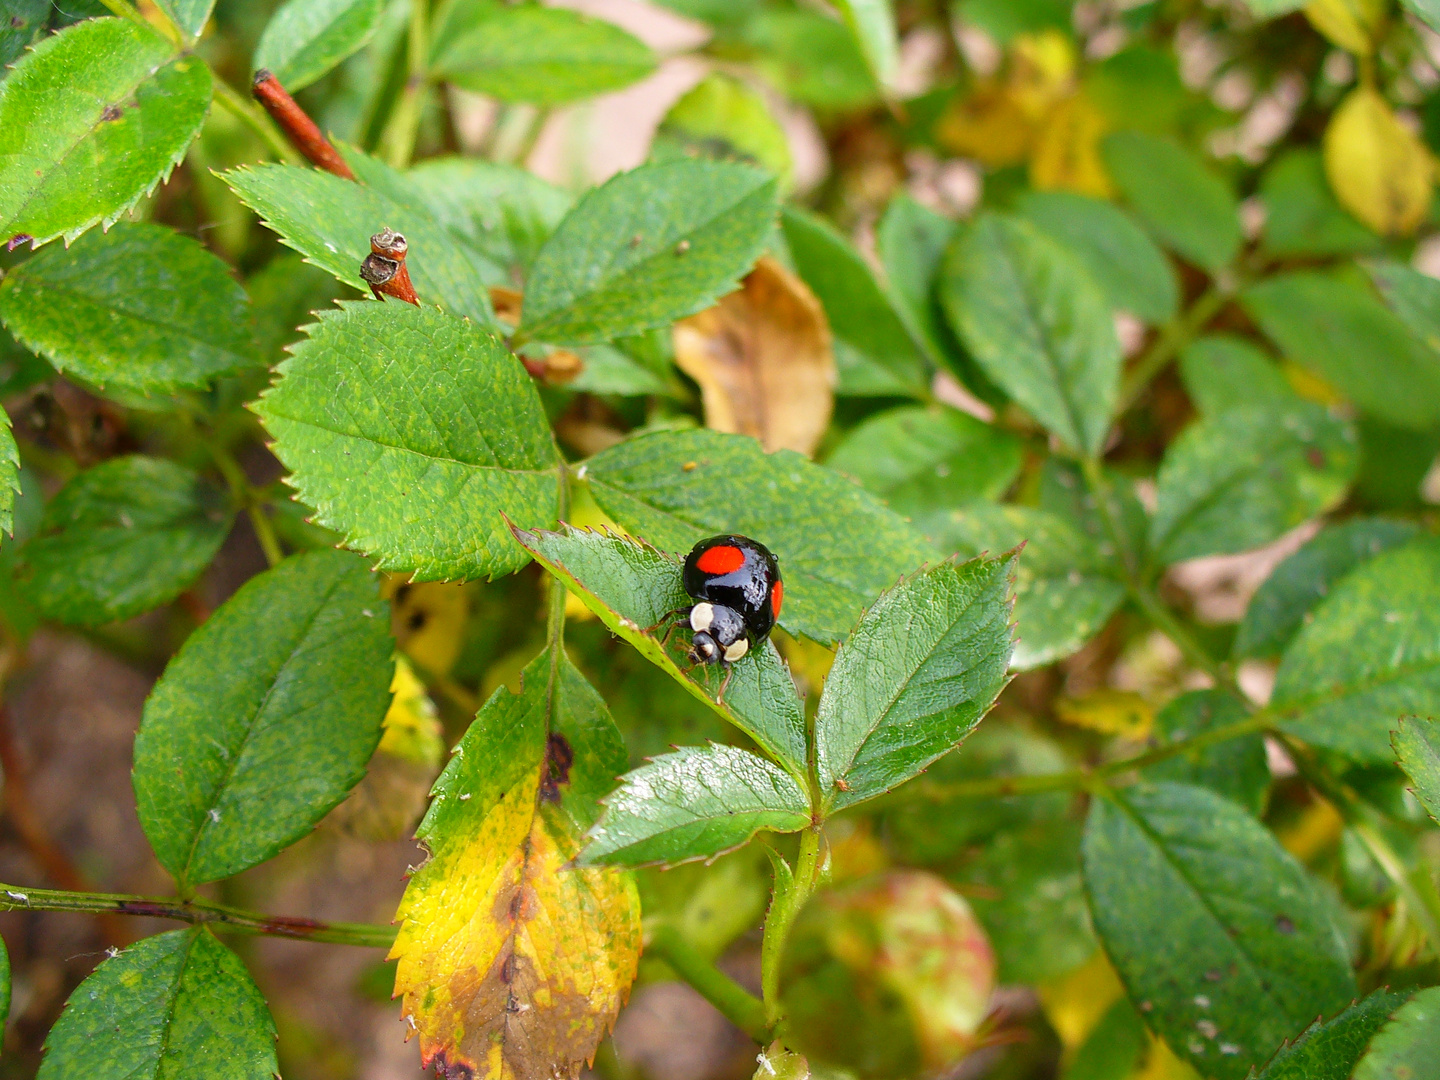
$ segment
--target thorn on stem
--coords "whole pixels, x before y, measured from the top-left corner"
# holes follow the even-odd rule
[[[370,237],[371,253],[362,263],[359,272],[361,278],[369,284],[373,293],[377,299],[388,296],[419,306],[419,301],[405,265],[408,244],[404,236],[386,227]]]
[[[355,180],[355,176],[337,150],[324,137],[314,122],[268,70],[260,69],[255,72],[252,85],[252,93],[281,128],[294,146],[315,166],[346,179]]]

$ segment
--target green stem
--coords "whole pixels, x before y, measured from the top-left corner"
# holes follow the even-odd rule
[[[1110,497],[1110,488],[1098,457],[1088,456],[1081,460],[1082,472],[1099,514],[1124,569],[1126,588],[1133,601],[1158,629],[1171,639],[1189,662],[1209,675],[1218,686],[1240,696],[1232,674],[1224,664],[1214,659],[1159,597],[1143,577],[1125,539]]]
[[[212,80],[214,87],[214,100],[240,120],[262,139],[281,161],[293,165],[304,165],[304,160],[285,138],[279,129],[264,111],[255,104],[245,99],[216,74],[212,73]]]
[[[308,919],[266,915],[199,899],[155,898],[130,895],[20,888],[0,883],[0,911],[50,911],[95,914],[121,914],[177,920],[193,924],[205,924],[217,931],[283,937],[310,941],[382,948],[389,948],[397,933],[393,927],[358,923],[326,923]]]
[[[509,157],[511,163],[523,168],[528,158],[533,151],[538,140],[550,115],[550,110],[545,107],[537,107],[522,137]]]
[[[647,953],[663,960],[686,982],[736,1026],[762,1046],[769,1040],[769,1024],[764,1004],[731,977],[717,968],[670,926],[660,922],[654,929],[647,944]]]
[[[1184,313],[1171,320],[1131,368],[1124,378],[1117,407],[1117,415],[1121,415],[1134,405],[1149,384],[1184,346],[1221,310],[1231,297],[1233,291],[1213,284]]]
[[[1179,740],[1159,746],[1140,754],[1106,763],[1091,769],[1037,775],[996,777],[947,783],[920,780],[907,785],[885,799],[896,802],[913,800],[934,801],[968,798],[993,798],[1091,789],[1099,782],[1147,767],[1184,753],[1201,750],[1233,739],[1266,731],[1276,718],[1272,713],[1262,710],[1243,719]]]
[[[792,884],[775,896],[771,913],[765,925],[762,943],[762,992],[767,1025],[772,1030],[784,1019],[779,987],[781,964],[786,944],[795,919],[805,904],[814,888],[818,874],[822,825],[816,823],[801,832],[799,849]]]
[[[252,485],[233,455],[218,443],[206,441],[205,445],[217,467],[224,477],[238,506],[243,507],[248,516],[268,565],[273,567],[283,560],[284,553],[272,524],[263,509],[263,499]]]
[[[427,0],[411,0],[407,50],[408,77],[401,98],[391,117],[382,140],[388,163],[398,169],[408,168],[414,154],[423,107],[430,88],[428,77],[429,31],[429,13]]]

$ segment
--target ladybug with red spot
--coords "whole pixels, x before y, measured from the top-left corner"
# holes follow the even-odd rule
[[[751,648],[767,639],[781,610],[783,587],[776,558],[763,544],[744,536],[729,534],[704,539],[692,549],[684,564],[681,583],[694,602],[686,619],[693,633],[690,657],[696,663],[731,665],[744,657]]]

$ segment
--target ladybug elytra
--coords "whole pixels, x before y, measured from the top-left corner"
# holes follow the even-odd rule
[[[722,535],[699,541],[685,560],[682,576],[683,589],[694,602],[686,619],[693,633],[690,657],[696,663],[733,665],[769,635],[782,606],[783,588],[776,558],[765,546],[754,540],[740,535]]]

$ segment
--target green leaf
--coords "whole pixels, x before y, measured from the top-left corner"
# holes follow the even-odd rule
[[[1339,751],[1365,761],[1390,762],[1390,730],[1402,715],[1440,713],[1440,540],[1424,539],[1382,554],[1362,564],[1340,580],[1288,646],[1277,672],[1271,707],[1286,718],[1284,726],[1307,742]]]
[[[993,37],[1002,45],[1007,44],[1018,34],[1053,29],[1070,34],[1072,23],[1072,4],[1067,0],[959,0],[955,10],[965,21],[978,27]]]
[[[825,683],[815,722],[817,774],[822,800],[835,811],[895,788],[956,746],[980,721],[1004,686],[1012,649],[1011,586],[1015,555],[958,563],[950,560],[906,578],[876,601],[840,648]]]
[[[1264,811],[1271,779],[1263,736],[1257,733],[1227,740],[1207,748],[1188,751],[1150,766],[1143,772],[1152,781],[1170,781],[1207,788],[1229,799],[1258,818]],[[1156,716],[1155,726],[1165,742],[1175,743],[1245,719],[1248,712],[1242,703],[1228,692],[1215,689],[1185,692],[1171,700]]]
[[[825,460],[828,467],[851,477],[931,536],[941,526],[929,527],[935,518],[948,516],[950,510],[974,501],[997,499],[1011,486],[1022,466],[1023,446],[1017,436],[947,406],[902,406],[874,415],[853,429]]]
[[[1062,1080],[1127,1080],[1135,1074],[1142,1055],[1149,1046],[1146,1030],[1140,1015],[1130,1001],[1122,996],[1111,1006],[1078,1049],[1070,1065],[1062,1075]]]
[[[791,188],[792,164],[787,135],[760,92],[747,83],[722,73],[712,73],[684,94],[662,118],[651,147],[653,160],[673,160],[684,157],[705,157],[723,160],[736,160],[764,168],[779,177],[781,189]]]
[[[1263,247],[1267,253],[1280,257],[1345,255],[1372,250],[1380,244],[1380,238],[1343,209],[1335,198],[1325,175],[1321,154],[1315,149],[1297,148],[1285,152],[1265,171],[1260,184],[1260,196],[1265,209]]]
[[[378,569],[414,573],[417,580],[492,577],[515,572],[528,560],[510,539],[502,514],[529,526],[552,523],[557,510],[556,450],[535,386],[517,359],[491,334],[471,323],[432,309],[400,303],[351,302],[323,313],[279,369],[282,377],[253,407],[275,441],[273,451],[293,472],[288,482],[317,513],[315,522],[346,535],[348,545],[377,558]]]
[[[1412,12],[1433,29],[1440,30],[1440,3],[1435,0],[1402,0],[1403,6]]]
[[[230,187],[287,245],[366,295],[370,289],[359,276],[359,267],[369,252],[368,237],[388,226],[406,235],[410,254],[407,267],[420,300],[487,326],[494,324],[487,286],[509,282],[504,270],[439,221],[426,204],[426,192],[380,162],[350,150],[345,158],[363,182],[358,184],[320,170],[273,164],[244,167],[223,174]]]
[[[1111,178],[1157,239],[1190,262],[1213,273],[1227,267],[1243,244],[1236,199],[1227,184],[1193,153],[1171,138],[1124,130],[1108,136],[1102,143],[1102,155]]]
[[[190,39],[198,38],[207,23],[216,0],[157,0],[158,5],[178,28]]]
[[[593,393],[633,396],[644,395],[671,395],[671,387],[651,369],[609,343],[581,347],[578,351],[584,365],[579,374],[567,384],[568,389]]]
[[[1414,785],[1411,790],[1433,820],[1440,821],[1440,723],[1431,718],[1403,717],[1390,738],[1399,764]]]
[[[707,747],[683,747],[623,776],[620,788],[605,799],[606,813],[592,831],[580,858],[582,864],[621,865],[673,864],[714,856],[744,844],[758,831],[794,832],[810,825],[810,809],[806,794],[794,777],[762,758],[739,748],[712,744]]]
[[[1382,989],[1353,1004],[1329,1021],[1316,1021],[1292,1043],[1281,1048],[1254,1080],[1350,1080],[1355,1065],[1373,1037],[1395,1010],[1406,1001],[1408,995]]]
[[[314,321],[316,311],[331,306],[340,296],[353,297],[349,289],[322,268],[308,263],[298,253],[282,251],[246,281],[256,328],[256,358],[268,367],[284,359],[287,346],[303,339],[302,326]]]
[[[1183,349],[1179,359],[1180,373],[1187,393],[1199,411],[1206,417],[1236,408],[1264,403],[1271,407],[1283,407],[1295,401],[1297,396],[1277,364],[1249,340],[1228,334],[1218,334],[1197,338]]]
[[[16,496],[21,491],[20,476],[20,459],[9,416],[5,414],[0,419],[0,528],[9,535],[14,536],[14,515]]]
[[[303,836],[359,782],[380,737],[393,671],[388,611],[379,596],[376,578],[357,556],[329,549],[292,557],[246,583],[183,644],[148,698],[135,742],[133,775],[139,818],[161,864],[181,883],[193,885],[228,877],[267,859]]]
[[[856,40],[871,72],[880,86],[889,87],[893,82],[899,67],[899,46],[894,14],[890,0],[835,0],[835,6]]]
[[[474,158],[449,157],[426,160],[405,174],[409,186],[419,193],[421,202],[451,233],[460,235],[499,267],[528,269],[542,246],[575,203],[572,195],[523,169]]]
[[[548,107],[623,88],[652,74],[658,62],[653,52],[642,42],[614,24],[567,9],[522,2],[513,6],[487,0],[461,0],[437,35],[438,47],[432,61],[432,74],[467,90],[511,102],[525,102]]]
[[[252,67],[270,71],[285,89],[293,93],[315,82],[368,43],[379,27],[385,0],[288,0],[271,17],[257,44]]]
[[[45,250],[12,271],[0,286],[0,317],[15,336],[31,348],[46,355],[58,370],[98,387],[136,396],[164,395],[182,388],[201,389],[218,375],[258,363],[247,295],[224,264],[196,241],[164,227],[146,223],[124,224],[85,237],[70,247]]]
[[[1092,278],[1065,249],[1024,221],[987,213],[964,233],[948,255],[940,292],[950,321],[987,375],[1069,447],[1088,454],[1098,452],[1106,437],[1118,391],[1121,356],[1106,298]]]
[[[657,432],[634,437],[590,459],[585,467],[592,493],[603,510],[626,529],[662,549],[687,553],[700,539],[728,532],[751,536],[766,544],[777,556],[786,586],[780,622],[786,629],[828,644],[845,636],[865,608],[902,573],[934,558],[936,552],[898,516],[851,482],[787,449],[767,455],[753,438],[704,430]]]
[[[850,111],[875,102],[880,91],[854,36],[837,20],[813,10],[769,7],[759,12],[738,31],[744,42],[757,51],[754,66],[788,98],[824,111]]]
[[[1278,657],[1340,580],[1354,568],[1381,553],[1411,541],[1420,531],[1413,522],[1382,518],[1359,518],[1326,528],[1279,565],[1253,596],[1238,630],[1232,652],[1239,658]]]
[[[8,74],[6,70],[45,29],[51,9],[50,0],[6,0],[5,4],[0,4],[0,36],[0,80]]]
[[[1298,401],[1281,408],[1262,405],[1235,409],[1205,418],[1185,431],[1167,450],[1158,474],[1157,506],[1150,528],[1150,544],[1163,562],[1170,563],[1204,555],[1233,553],[1258,548],[1342,500],[1359,467],[1358,442],[1353,426],[1311,403]]]
[[[24,547],[19,575],[25,594],[46,617],[70,624],[97,625],[128,618],[173,600],[206,569],[228,534],[234,516],[222,493],[189,469],[165,459],[133,456],[113,459],[78,474],[46,506],[38,534]]]
[[[938,519],[934,527],[939,548],[966,556],[1009,550],[1024,542],[1026,546],[1016,566],[1015,594],[1017,631],[1012,666],[1019,671],[1046,665],[1074,653],[1099,632],[1125,598],[1126,588],[1118,578],[1119,568],[1081,531],[1059,515],[1030,507],[976,503]]]
[[[705,308],[734,287],[760,255],[774,222],[776,181],[760,171],[737,163],[688,160],[641,167],[618,175],[584,196],[541,250],[527,283],[521,332],[525,339],[561,344],[587,344],[660,326]]]
[[[1179,299],[1179,287],[1175,270],[1149,236],[1127,214],[1109,202],[1065,191],[1035,191],[1024,193],[1017,203],[1016,213],[1067,248],[1085,268],[1104,291],[1112,307],[1125,310],[1150,323],[1162,323],[1176,315]]]
[[[124,1077],[128,1080],[154,1080],[182,1076],[202,1076],[210,1080],[271,1080],[280,1073],[275,1051],[275,1028],[265,1002],[239,958],[203,928],[192,927],[148,937],[103,962],[75,989],[47,1038],[38,1080],[62,1080],[73,1077]]]
[[[932,363],[938,367],[948,361],[945,343],[948,334],[934,286],[946,250],[958,227],[956,222],[931,210],[902,191],[892,197],[876,229],[876,248],[886,274],[895,309],[914,339],[922,345]]]
[[[1202,788],[1169,783],[1140,786],[1093,800],[1081,851],[1095,926],[1123,983],[1151,1027],[1204,1075],[1222,1080],[1239,1080],[1318,1015],[1342,1009],[1356,993],[1345,944],[1311,878],[1262,825],[1228,799]]]
[[[1440,419],[1440,355],[1424,344],[1357,279],[1305,270],[1274,275],[1244,291],[1240,300],[1248,313],[1285,354],[1319,374],[1360,407],[1392,425],[1420,430],[1433,427]]]
[[[1411,1080],[1440,1075],[1440,986],[1419,990],[1408,1002],[1399,1007],[1380,1031],[1375,1034],[1354,1072],[1354,1080]]]
[[[684,674],[676,661],[684,657],[689,644],[672,632],[667,643],[662,636],[691,605],[680,582],[680,561],[647,545],[625,537],[568,528],[561,532],[517,532],[517,540],[593,610],[612,632],[626,640],[690,692],[744,732],[797,777],[806,776],[806,726],[793,681],[770,641],[735,664],[722,701],[717,694],[726,674],[703,664]]]
[[[987,838],[978,856],[950,879],[966,896],[984,926],[999,959],[999,980],[1008,983],[1043,984],[1072,972],[1095,954],[1098,945],[1092,932],[1080,873],[1079,844],[1081,823],[1068,819],[1047,820],[1023,829],[1010,829]],[[955,756],[968,756],[973,748],[970,741]],[[983,727],[971,739],[978,740]],[[935,809],[931,807],[932,831]],[[1127,1080],[1128,1072],[1116,1080]]]
[[[840,394],[921,396],[926,393],[929,381],[926,367],[915,342],[895,306],[876,281],[864,259],[832,226],[815,216],[787,205],[782,211],[781,219],[784,236],[797,272],[822,303],[833,334]]]
[[[38,246],[62,235],[69,242],[95,224],[112,224],[168,176],[202,126],[212,97],[209,69],[198,57],[174,54],[174,48],[159,35],[126,19],[103,18],[83,21],[44,39],[17,62],[0,86],[0,238],[27,236]]]
[[[1424,342],[1434,352],[1440,352],[1440,282],[1404,264],[1390,260],[1374,260],[1364,264],[1375,286],[1389,306],[1415,337]]]

